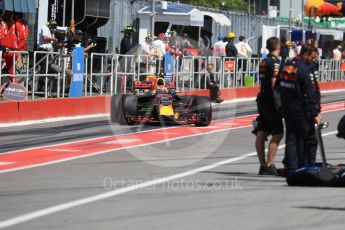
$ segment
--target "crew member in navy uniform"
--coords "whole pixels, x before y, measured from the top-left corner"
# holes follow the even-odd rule
[[[312,47],[312,52],[311,56],[312,62],[310,65],[311,72],[310,74],[310,78],[312,82],[312,89],[315,97],[317,113],[321,115],[321,95],[319,83],[320,79],[318,78],[320,77],[319,70],[319,53],[317,48],[316,47]],[[310,156],[310,160],[306,162],[312,162],[309,164],[314,164],[316,160],[317,148],[318,144],[316,136],[312,132],[308,137],[308,143],[306,147],[307,151],[306,156]]]
[[[302,167],[314,165],[316,152],[315,145],[317,145],[315,130],[315,123],[320,124],[321,117],[320,112],[319,100],[317,97],[317,93],[313,85],[315,69],[316,67],[312,65],[313,59],[313,48],[308,46],[303,46],[301,49],[300,57],[291,61],[287,61],[280,76],[280,85],[279,89],[281,97],[282,108],[282,112],[285,119],[286,131],[286,139],[285,158],[283,162],[286,169],[290,172]]]
[[[280,104],[278,95],[275,89],[277,77],[279,76],[280,68],[280,61],[278,57],[280,52],[280,43],[279,39],[275,37],[272,37],[267,40],[267,48],[269,51],[268,57],[261,61],[259,71],[261,87],[257,99],[257,103],[259,115],[257,119],[256,136],[256,141],[255,145],[260,163],[259,175],[278,175],[274,162],[279,143],[283,137],[284,129],[282,119],[279,110]],[[269,143],[267,161],[265,155],[265,142],[270,134],[272,137]]]

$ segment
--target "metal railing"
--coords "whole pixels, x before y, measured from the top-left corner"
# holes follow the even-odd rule
[[[16,82],[22,84],[27,88],[29,85],[29,65],[28,63],[30,62],[29,53],[26,51],[9,51],[8,53],[4,54],[0,51],[0,64],[5,59],[6,64],[8,73],[2,73],[2,71],[0,71],[0,87],[5,81],[3,80],[9,81],[10,78],[14,82]],[[3,58],[3,55],[7,55],[4,57],[6,58]]]
[[[90,56],[85,58],[84,87],[84,96],[103,95],[111,95],[115,93],[127,93],[132,91],[132,82],[135,80],[145,80],[147,76],[151,76],[161,72],[164,65],[164,59],[160,57],[145,55],[141,56],[135,55],[124,55],[97,53],[92,53]],[[174,73],[172,77],[175,79],[177,88],[181,90],[207,89],[208,74],[207,69],[209,64],[213,65],[214,80],[220,89],[238,87],[245,87],[259,86],[259,58],[234,58],[193,56],[186,56],[182,57],[174,57],[173,63],[174,67]],[[69,88],[69,84],[72,74],[70,56],[57,52],[35,51],[33,55],[33,66],[30,70],[28,64],[24,65],[18,63],[18,57],[25,58],[25,63],[29,63],[29,53],[24,51],[10,51],[10,55],[14,71],[13,73],[0,73],[0,85],[15,78],[20,83],[27,87],[32,100],[40,96],[45,98],[52,97],[66,97]],[[320,66],[319,70],[321,82],[340,81],[345,81],[344,69],[345,65],[343,60],[320,60]],[[0,63],[4,57],[0,54]],[[19,71],[18,65],[22,67]],[[9,59],[7,55],[7,63]]]

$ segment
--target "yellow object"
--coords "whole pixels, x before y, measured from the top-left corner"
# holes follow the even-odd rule
[[[228,34],[228,38],[235,38],[236,37],[235,33],[231,32],[229,33]]]
[[[164,116],[175,116],[173,109],[171,105],[167,106],[160,105],[160,111],[159,115]]]

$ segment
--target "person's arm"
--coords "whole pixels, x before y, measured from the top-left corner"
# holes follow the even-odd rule
[[[277,80],[279,76],[280,70],[280,66],[277,62],[275,65],[271,66],[269,71],[272,71],[271,86],[273,94],[275,106],[276,110],[279,111],[279,109],[281,106],[281,98],[279,93],[277,89],[277,85],[276,84],[278,83]]]
[[[56,43],[57,41],[57,39],[53,37],[49,31],[49,28],[42,28],[42,34],[43,40],[47,43],[52,43],[50,42]]]
[[[303,71],[297,74],[297,76],[298,82],[303,95],[301,95],[304,102],[305,109],[307,116],[307,118],[313,119],[317,124],[320,120],[320,118],[318,110],[317,100],[316,95],[313,89],[313,86],[312,81],[309,75],[311,73],[308,71]]]
[[[252,48],[250,47],[248,43],[245,43],[246,49],[247,49],[247,53],[251,55],[253,52]]]
[[[85,46],[87,47],[84,48],[84,53],[88,53],[90,49],[94,48],[96,45],[93,43],[90,44]]]
[[[313,89],[313,84],[311,79],[309,76],[309,74],[307,74],[304,79],[304,84],[305,88],[304,89],[307,105],[308,112],[317,124],[319,124],[320,120],[320,116],[318,107],[318,103],[316,94],[314,90]]]

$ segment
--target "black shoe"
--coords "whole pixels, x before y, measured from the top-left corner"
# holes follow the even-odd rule
[[[278,171],[277,173],[277,169],[274,164],[273,164],[269,166],[264,168],[262,176],[263,175],[270,175],[279,176]]]
[[[286,178],[288,174],[288,169],[286,168],[281,168],[277,169],[277,173],[280,174],[278,175],[284,178]]]
[[[215,101],[215,103],[222,103],[224,100],[220,98],[217,98]]]
[[[263,172],[265,168],[265,166],[260,166],[260,167],[258,175],[263,175]]]

